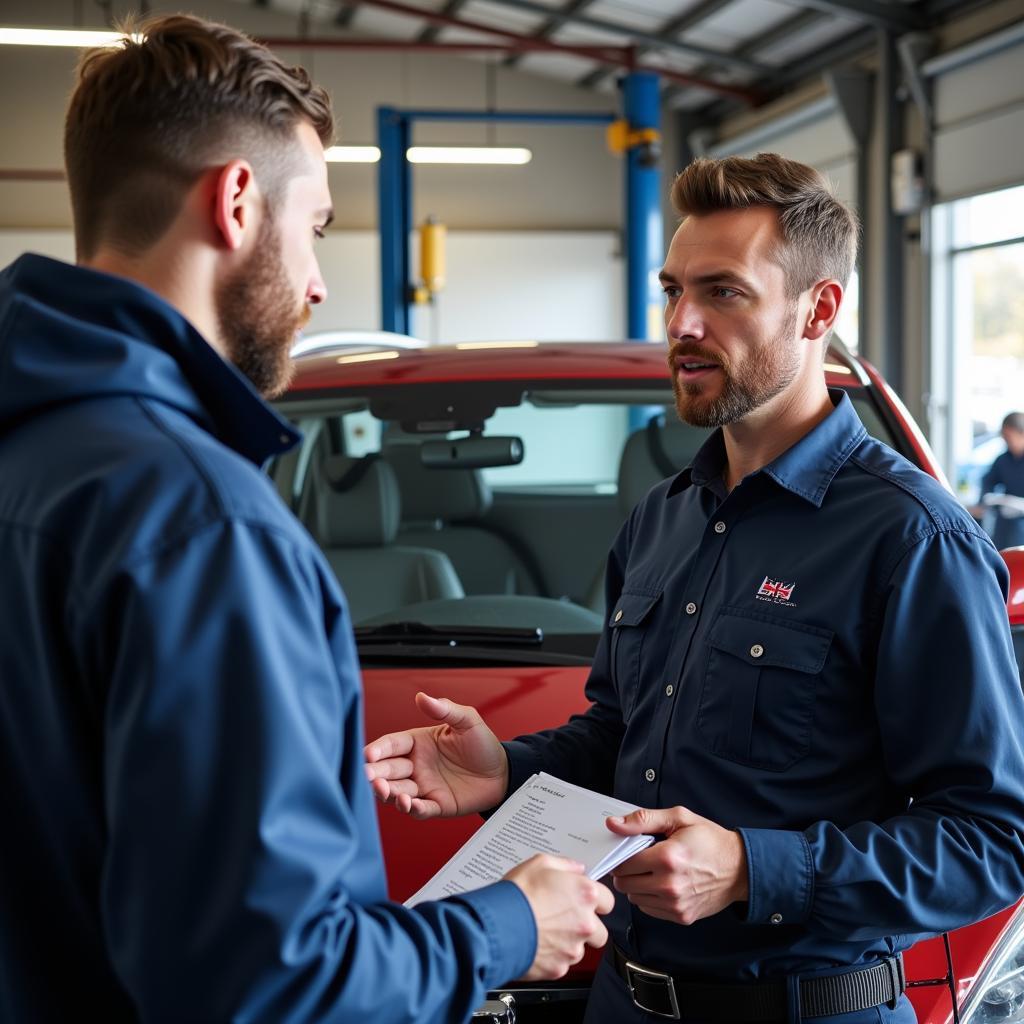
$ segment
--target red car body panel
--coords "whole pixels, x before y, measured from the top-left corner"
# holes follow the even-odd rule
[[[340,350],[297,359],[297,373],[287,399],[305,399],[337,393],[443,383],[501,381],[586,383],[608,380],[669,383],[665,345],[635,343],[520,343],[434,347],[353,354]],[[366,698],[366,733],[368,738],[426,723],[413,704],[418,689],[476,706],[501,739],[561,724],[588,705],[582,692],[589,669],[580,667],[483,667],[434,669],[421,666],[377,668],[371,665],[362,669]],[[984,966],[1015,907],[949,935],[954,982],[950,981],[946,950],[941,937],[920,942],[905,955],[909,993],[921,1024],[945,1024],[952,1019],[951,984],[956,987],[959,1002]],[[410,896],[450,858],[480,824],[475,816],[444,821],[416,822],[389,808],[378,808],[391,897],[400,901]],[[831,349],[825,366],[828,385],[854,389],[868,385],[877,396],[889,423],[922,468],[949,486],[917,423],[871,364]],[[1009,605],[1012,624],[1024,625],[1024,547],[1004,553],[1018,586],[1011,585]],[[592,955],[573,973],[586,977],[596,959]]]
[[[554,380],[575,381],[616,379],[657,380],[670,387],[666,346],[653,343],[509,343],[493,343],[493,347],[441,346],[410,350],[385,350],[374,353],[347,354],[335,352],[306,356],[296,361],[298,369],[288,397],[302,397],[310,392],[328,392],[337,389],[418,385],[422,384],[514,380],[545,381]],[[849,385],[860,377],[855,367],[838,353],[831,354],[826,378],[830,386]]]

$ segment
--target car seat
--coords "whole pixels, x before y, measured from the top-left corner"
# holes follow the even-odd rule
[[[688,466],[710,433],[708,429],[691,426],[673,417],[658,415],[651,418],[645,426],[631,433],[622,449],[618,471],[617,502],[624,520],[635,507],[658,482],[677,473]],[[586,606],[603,614],[605,601],[604,590],[604,562],[587,589]]]
[[[431,548],[395,544],[401,513],[398,485],[391,467],[375,455],[359,458],[331,454],[312,466],[312,518],[318,540],[347,597],[353,623],[419,602],[464,596],[464,588],[447,554]]]
[[[421,461],[419,443],[394,442],[385,445],[381,456],[394,470],[400,492],[402,513],[398,536],[400,543],[435,548],[447,554],[468,594],[544,594],[543,578],[530,553],[518,539],[496,529],[484,520],[492,502],[492,494],[481,473],[474,469],[437,469],[424,466]]]

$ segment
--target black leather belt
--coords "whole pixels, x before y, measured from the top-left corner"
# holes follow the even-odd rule
[[[700,983],[635,963],[615,946],[613,959],[616,971],[626,983],[636,1006],[649,1013],[671,1019],[732,1022],[771,1022],[787,1020],[787,984],[785,979],[743,983]],[[799,984],[801,1017],[810,1018],[860,1011],[885,1003],[893,1007],[906,988],[902,957],[898,955],[844,974],[801,978]]]

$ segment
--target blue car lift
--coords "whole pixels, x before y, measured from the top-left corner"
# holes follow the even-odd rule
[[[378,181],[382,308],[381,329],[410,334],[413,286],[410,262],[410,239],[413,229],[412,168],[405,156],[411,144],[412,125],[418,121],[527,122],[531,123],[608,125],[617,119],[613,114],[568,112],[432,110],[379,107],[378,112],[378,142],[381,153]],[[625,334],[631,339],[647,339],[659,321],[662,298],[657,273],[662,261],[663,239],[659,169],[648,140],[657,138],[660,127],[658,75],[648,72],[629,72],[623,87],[623,114],[632,143],[626,151],[626,315]]]

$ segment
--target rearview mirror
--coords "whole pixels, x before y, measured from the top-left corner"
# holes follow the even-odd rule
[[[447,468],[469,469],[516,465],[521,464],[524,454],[524,447],[521,438],[513,436],[471,436],[442,441],[425,441],[420,447],[421,462],[425,467],[442,469]]]

